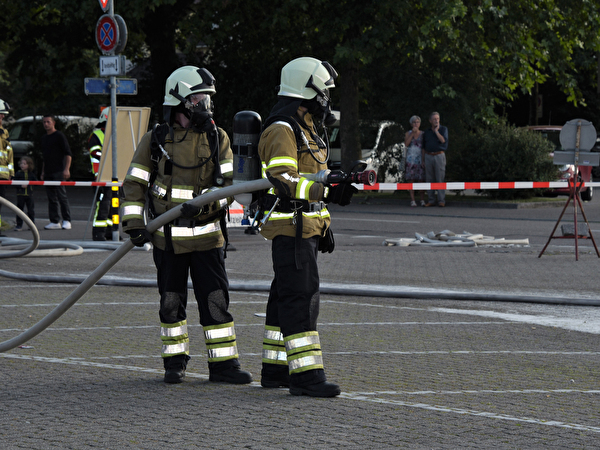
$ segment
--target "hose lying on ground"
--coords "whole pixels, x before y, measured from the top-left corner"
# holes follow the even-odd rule
[[[36,324],[19,335],[7,341],[0,343],[0,352],[7,351],[20,345],[34,337],[55,321],[63,314],[106,274],[114,265],[134,247],[129,239],[120,246],[97,268],[66,298],[49,313]],[[201,207],[205,205],[225,198],[244,193],[271,188],[271,183],[266,179],[260,179],[236,184],[203,194],[187,202],[196,207]],[[151,234],[162,226],[178,218],[181,214],[181,208],[172,208],[149,223],[146,228]],[[31,223],[30,227],[36,228]]]

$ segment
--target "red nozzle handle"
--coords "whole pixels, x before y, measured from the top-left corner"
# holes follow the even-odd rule
[[[376,172],[373,170],[368,170],[361,172],[355,172],[350,174],[349,178],[352,183],[361,184],[372,186],[376,184],[377,180]]]

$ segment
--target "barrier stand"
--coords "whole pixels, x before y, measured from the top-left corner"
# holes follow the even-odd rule
[[[582,185],[580,178],[579,165],[594,166],[599,166],[598,154],[587,152],[584,150],[590,150],[595,143],[597,134],[594,127],[590,122],[580,119],[576,119],[566,123],[562,129],[560,135],[560,140],[562,147],[567,151],[554,151],[554,164],[558,165],[567,164],[574,164],[574,173],[572,178],[568,180],[569,190],[569,197],[547,242],[538,256],[540,259],[552,239],[575,239],[575,246],[576,262],[578,259],[578,239],[588,239],[588,236],[578,234],[578,222],[577,205],[579,205],[584,220],[588,228],[589,238],[592,242],[597,255],[600,259],[600,254],[586,216],[580,196],[580,192]],[[574,219],[574,232],[573,236],[568,235],[564,236],[553,236],[565,212],[571,201],[573,201]],[[574,143],[574,151],[569,149],[573,148]],[[584,151],[580,152],[581,147]],[[580,157],[582,160],[580,164]]]
[[[552,239],[568,239],[575,238],[575,248],[576,260],[578,260],[578,239],[591,239],[599,259],[600,257],[600,252],[599,252],[590,227],[580,198],[581,182],[576,183],[569,179],[569,184],[570,192],[569,197],[551,234],[547,242],[538,256],[540,259]],[[554,236],[554,234],[571,200],[573,201],[574,217],[574,236]],[[589,237],[584,235],[579,235],[577,223],[577,204],[579,204],[583,218],[588,227]],[[578,168],[576,172],[577,176],[579,173]]]

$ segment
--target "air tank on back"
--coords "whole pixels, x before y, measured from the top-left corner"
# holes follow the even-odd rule
[[[233,123],[232,149],[233,151],[233,184],[240,183],[256,180],[261,178],[261,162],[258,153],[258,144],[262,130],[262,121],[260,115],[253,111],[240,111],[234,116]],[[247,208],[252,202],[252,193],[238,194],[234,197],[236,201]]]

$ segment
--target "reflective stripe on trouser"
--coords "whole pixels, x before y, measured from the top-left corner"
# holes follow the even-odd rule
[[[323,369],[323,361],[318,332],[316,331],[309,331],[289,336],[284,338],[290,374],[295,374],[317,369]]]
[[[110,188],[104,187],[100,187],[97,193],[95,209],[94,214],[93,223],[93,227],[112,227],[113,223],[110,217],[110,211],[112,200],[112,192]]]
[[[262,356],[262,362],[267,364],[286,365],[288,364],[287,359],[287,355],[283,337],[280,327],[266,325],[264,332]]]
[[[233,321],[228,323],[208,326],[203,326],[205,337],[205,341],[207,349],[209,362],[216,362],[225,361],[233,359],[237,359],[239,355],[237,351],[235,330]]]
[[[189,355],[189,337],[187,327],[187,321],[186,320],[171,324],[161,323],[161,333],[162,347],[161,356],[164,358],[182,354]]]

